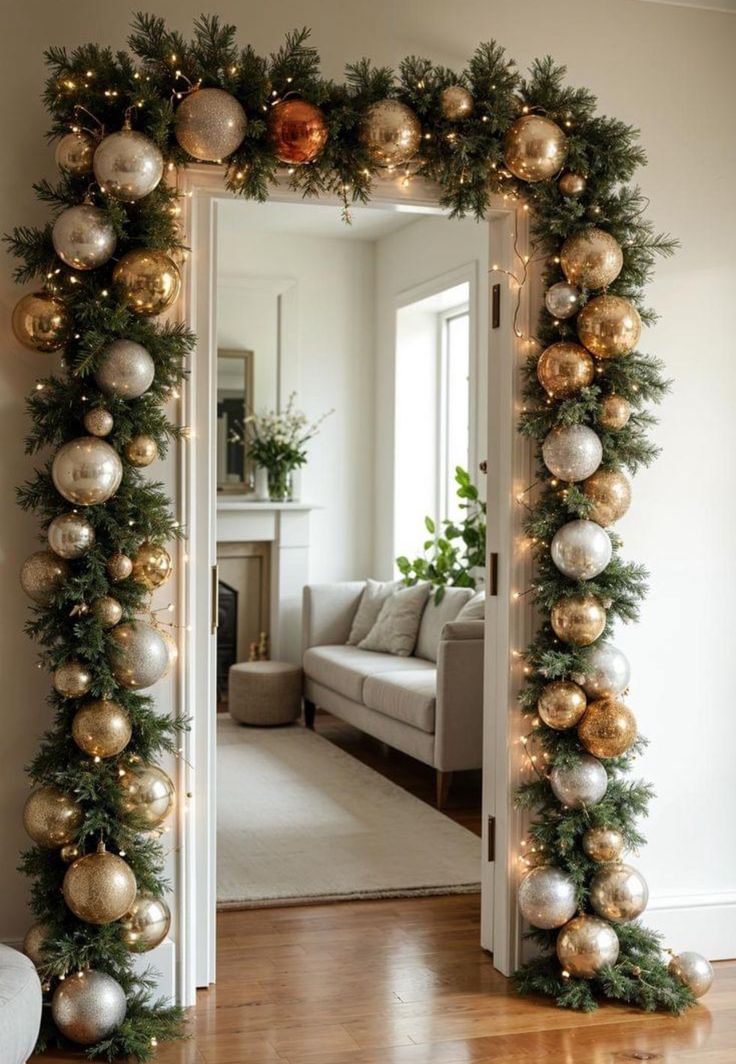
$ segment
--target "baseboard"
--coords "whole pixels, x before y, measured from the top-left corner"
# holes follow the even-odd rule
[[[723,960],[736,958],[736,892],[713,892],[690,895],[661,895],[652,897],[642,918],[643,923],[664,934],[666,946],[676,951],[694,950],[713,960]]]

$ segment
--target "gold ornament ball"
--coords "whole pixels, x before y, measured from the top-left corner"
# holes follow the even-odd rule
[[[67,698],[79,698],[88,693],[92,684],[92,675],[87,666],[77,659],[70,659],[56,669],[53,678],[53,685],[58,694]]]
[[[116,756],[126,748],[131,738],[132,731],[129,717],[125,709],[112,700],[101,699],[87,703],[81,707],[75,715],[72,722],[72,736],[78,748],[90,756],[104,759]]]
[[[504,144],[504,159],[506,167],[519,179],[533,183],[549,179],[561,169],[567,156],[567,139],[562,129],[552,120],[541,115],[529,115],[517,119],[506,133]]]
[[[645,910],[648,900],[648,887],[645,880],[637,870],[626,864],[617,862],[604,865],[592,879],[590,887],[590,905],[597,914],[607,920],[622,922],[627,922],[637,918]]]
[[[106,851],[102,843],[96,853],[79,858],[66,871],[63,882],[63,896],[68,907],[77,918],[91,924],[104,925],[120,919],[132,905],[136,894],[136,882],[134,874],[127,863],[117,855]]]
[[[619,952],[619,941],[615,931],[611,924],[595,916],[581,915],[573,919],[561,929],[557,939],[556,950],[559,961],[565,971],[572,976],[580,978],[592,978],[604,967],[615,965]]]
[[[23,824],[26,832],[37,845],[45,849],[55,849],[73,842],[83,820],[83,809],[75,799],[52,786],[41,786],[32,791],[25,803],[23,814]]]
[[[117,583],[124,581],[131,575],[133,567],[133,561],[126,555],[121,553],[117,553],[110,556],[106,564],[106,570],[109,578],[112,582]]]
[[[113,627],[118,624],[122,617],[123,610],[119,601],[111,596],[102,596],[93,602],[92,607],[92,614],[99,622],[103,628],[108,629]]]
[[[94,155],[93,166],[96,179],[102,191],[114,199],[130,203],[142,199],[157,187],[163,175],[164,163],[161,151],[153,141],[144,134],[127,127],[105,137],[98,146]]]
[[[157,626],[156,629],[159,633],[165,642],[168,656],[168,663],[164,675],[168,675],[172,668],[176,665],[178,658],[178,646],[175,638],[170,630],[162,626]]]
[[[561,175],[558,181],[558,188],[563,195],[572,198],[577,198],[582,195],[586,188],[587,184],[586,178],[580,174],[569,171]]]
[[[121,812],[143,830],[152,830],[158,828],[169,814],[173,805],[175,791],[173,782],[167,774],[157,766],[149,764],[131,765],[125,770],[119,780],[122,791],[120,806]]]
[[[190,93],[178,106],[174,118],[175,135],[180,146],[192,157],[201,161],[220,162],[237,150],[244,138],[247,126],[247,117],[243,108],[234,96],[219,88],[203,88]]]
[[[30,926],[24,937],[22,949],[24,954],[30,959],[36,968],[40,968],[46,964],[46,959],[44,950],[49,936],[49,930],[44,924],[37,922]]]
[[[66,208],[57,218],[52,231],[52,240],[55,252],[67,266],[79,270],[88,270],[98,268],[107,262],[115,251],[117,239],[113,225],[106,213],[93,205],[86,203]]]
[[[620,831],[614,828],[600,826],[587,829],[582,838],[582,844],[584,852],[590,859],[600,863],[617,862],[623,852],[624,844],[624,838]]]
[[[95,140],[88,132],[80,131],[68,133],[58,141],[55,152],[55,162],[59,169],[74,176],[80,176],[92,173],[93,167],[93,160],[96,144]]]
[[[317,106],[305,100],[290,98],[275,103],[269,111],[267,122],[269,139],[277,158],[284,164],[293,165],[305,164],[314,161],[322,151],[328,139],[328,129],[324,114]]]
[[[55,454],[52,464],[52,477],[55,488],[67,501],[80,506],[91,506],[106,502],[116,493],[121,483],[123,472],[122,462],[116,450],[104,440],[94,436],[83,436],[63,444]]]
[[[41,605],[49,605],[64,585],[69,576],[69,566],[65,560],[52,551],[36,551],[23,562],[20,573],[20,582],[23,590],[34,603]]]
[[[463,85],[453,84],[443,89],[440,95],[440,108],[443,116],[450,121],[458,121],[467,117],[472,113],[474,106],[474,100],[471,94]]]
[[[61,558],[70,560],[82,557],[94,546],[96,536],[94,528],[88,520],[75,511],[57,516],[51,521],[47,534],[48,544],[52,551]]]
[[[583,746],[589,753],[598,758],[609,758],[621,756],[631,747],[637,737],[637,724],[634,714],[626,705],[615,698],[603,698],[590,703],[584,716],[578,726],[578,736]]]
[[[632,491],[630,482],[622,471],[607,469],[599,469],[581,485],[583,492],[594,504],[587,517],[604,527],[608,527],[625,515],[631,505]]]
[[[55,296],[42,292],[24,294],[15,306],[11,321],[13,332],[17,340],[27,348],[49,353],[59,350],[63,345],[68,326],[68,317],[64,304]]]
[[[163,676],[168,667],[169,657],[165,642],[158,631],[152,626],[141,621],[131,623],[121,624],[112,629],[108,657],[112,673],[118,684],[132,690],[144,689],[153,685]]]
[[[132,439],[125,444],[124,453],[126,460],[133,466],[137,468],[145,468],[158,458],[158,452],[156,442],[153,438],[147,435],[140,435]]]
[[[609,430],[617,431],[625,427],[631,416],[632,411],[631,404],[624,398],[613,393],[602,400],[598,418],[599,425]]]
[[[577,318],[577,329],[579,338],[586,348],[598,357],[603,359],[623,356],[632,351],[638,342],[641,330],[641,320],[638,312],[632,303],[626,299],[613,295],[601,295],[590,300],[583,308]]]
[[[709,961],[701,955],[692,951],[686,951],[672,958],[668,966],[668,970],[671,975],[691,990],[696,999],[702,996],[710,989],[714,979],[714,971]]]
[[[415,157],[421,141],[421,124],[415,113],[406,105],[395,99],[384,99],[373,104],[368,110],[363,120],[360,137],[369,158],[374,165],[387,168],[405,165]]]
[[[554,605],[551,612],[551,622],[554,632],[561,641],[577,646],[589,646],[601,636],[606,624],[606,612],[600,602],[593,596],[574,596],[558,600]]]
[[[171,916],[169,908],[164,900],[146,892],[139,892],[130,909],[121,920],[121,937],[124,944],[131,953],[144,953],[156,948],[165,938],[171,925]]]
[[[165,252],[154,249],[136,249],[125,254],[114,267],[113,279],[129,309],[134,313],[141,316],[152,316],[160,314],[172,306],[178,297],[181,287],[181,276],[175,263]]]
[[[82,856],[82,850],[75,844],[68,844],[61,847],[59,855],[64,863],[68,864],[72,863]]]
[[[579,722],[585,712],[587,705],[587,701],[584,691],[575,683],[568,681],[555,681],[545,686],[537,704],[537,712],[544,723],[556,730],[565,730],[574,726]]]
[[[164,584],[171,576],[173,569],[172,559],[164,547],[156,543],[144,542],[139,548],[133,559],[132,575],[134,580],[142,585],[148,590],[153,590]]]
[[[87,412],[84,416],[83,423],[85,430],[91,435],[98,437],[105,437],[111,432],[114,425],[114,421],[112,416],[108,411],[103,408],[97,408]]]
[[[53,1021],[60,1032],[68,1039],[76,1044],[86,1046],[96,1044],[111,1035],[124,1021],[127,1010],[126,996],[120,984],[111,976],[102,972],[87,970],[70,976],[58,984],[53,996],[51,1008]]]
[[[596,228],[589,228],[568,238],[560,251],[560,264],[567,281],[577,286],[592,289],[605,288],[617,278],[623,266],[623,254],[620,246],[614,237],[606,231]]]
[[[592,383],[595,375],[594,360],[585,348],[573,342],[560,341],[546,348],[539,359],[537,367],[537,378],[550,397],[557,398],[569,398]]]

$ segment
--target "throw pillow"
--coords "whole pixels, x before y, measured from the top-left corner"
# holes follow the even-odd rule
[[[485,620],[485,592],[482,591],[475,594],[461,609],[456,619],[459,620]]]
[[[450,587],[445,589],[444,593],[439,603],[435,604],[433,591],[422,617],[415,653],[416,656],[436,663],[441,632],[444,624],[456,619],[463,608],[473,598],[473,589]]]
[[[347,641],[348,645],[358,645],[368,634],[374,626],[384,602],[401,585],[401,581],[388,581],[384,582],[368,579],[353,620],[349,636]]]
[[[423,583],[410,587],[401,587],[385,600],[375,623],[368,635],[358,644],[360,649],[383,652],[399,656],[411,656],[415,646],[422,616],[430,590],[429,584]]]

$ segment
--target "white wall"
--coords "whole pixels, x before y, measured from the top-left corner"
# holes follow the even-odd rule
[[[734,125],[736,19],[726,13],[625,0],[466,0],[456,6],[435,0],[375,0],[369,5],[333,0],[285,0],[271,7],[240,0],[217,0],[208,7],[241,26],[241,38],[265,54],[279,45],[286,30],[309,23],[327,75],[340,78],[345,61],[367,55],[383,65],[415,52],[459,68],[478,42],[495,36],[522,65],[547,52],[568,66],[570,83],[588,86],[599,95],[603,110],[640,127],[651,163],[639,178],[657,226],[678,234],[683,248],[675,259],[661,264],[650,295],[663,320],[646,336],[648,348],[664,357],[676,384],[656,436],[665,450],[652,470],[636,478],[633,510],[624,527],[627,553],[651,566],[652,586],[641,624],[618,640],[632,657],[632,704],[652,745],[641,767],[659,792],[646,828],[652,841],[637,861],[649,880],[655,904],[664,896],[706,903],[676,919],[671,944],[699,948],[721,955],[736,955],[733,899],[736,880],[736,835],[733,831],[733,751],[736,747],[736,715],[733,711],[732,589],[736,586],[736,557],[732,542],[736,505],[730,463],[736,447],[732,305],[736,278],[736,204],[732,192],[736,161]],[[23,601],[16,572],[34,537],[34,521],[12,507],[12,491],[33,466],[23,453],[23,397],[50,360],[19,348],[9,335],[9,313],[18,296],[7,265],[0,278],[5,334],[0,370],[0,497],[4,501],[0,554],[4,622],[1,633],[3,743],[0,752],[0,851],[6,856],[0,937],[23,933],[27,884],[11,871],[14,855],[25,843],[19,818],[26,786],[22,769],[48,722],[47,678],[34,668],[34,650],[22,632]],[[72,46],[92,39],[123,47],[130,17],[128,7],[91,0],[30,0],[4,9],[2,62],[6,91],[0,99],[4,162],[0,176],[0,231],[47,217],[31,192],[31,181],[53,173],[52,153],[42,137],[47,125],[39,98],[44,75],[41,51],[50,43]],[[155,9],[186,34],[203,0],[156,0]],[[724,896],[731,898],[718,938],[707,930]]]

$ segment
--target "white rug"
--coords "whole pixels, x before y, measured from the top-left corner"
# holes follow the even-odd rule
[[[218,721],[218,766],[217,895],[219,908],[243,908],[308,901],[474,892],[479,889],[481,845],[480,838],[314,733],[299,726],[280,728],[244,728],[222,715]]]

